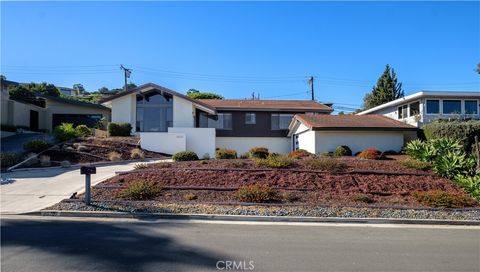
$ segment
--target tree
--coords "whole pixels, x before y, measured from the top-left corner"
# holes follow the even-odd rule
[[[57,97],[61,95],[59,91],[53,84],[49,84],[45,83],[34,83],[22,84],[14,86],[9,86],[8,91],[9,91],[10,98],[16,100],[41,106],[45,105],[43,101],[37,99],[36,96],[38,94],[53,96]]]
[[[6,75],[5,77],[2,73],[0,76],[1,81],[2,80],[6,80]]]
[[[224,97],[218,94],[210,92],[204,92],[194,89],[189,89],[187,92],[187,96],[188,96],[193,99],[223,99]]]
[[[72,88],[80,93],[86,92],[85,91],[85,89],[83,85],[78,83],[79,84],[74,84]]]
[[[396,74],[392,68],[387,64],[385,70],[378,80],[376,86],[373,87],[371,93],[368,93],[364,98],[364,109],[369,109],[374,107],[394,100],[399,98],[404,97],[404,92],[402,89],[402,83],[397,82]]]

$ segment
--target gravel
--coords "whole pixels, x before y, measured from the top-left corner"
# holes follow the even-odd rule
[[[148,201],[144,202],[116,203],[108,202],[92,202],[92,206],[87,206],[81,202],[73,202],[63,201],[45,209],[46,210],[93,211],[111,211],[137,213],[156,213],[179,214],[206,214],[229,215],[279,216],[331,217],[354,218],[377,218],[400,219],[432,219],[455,220],[480,220],[480,209],[412,209],[378,208],[339,207],[333,206],[328,207],[310,206],[290,206],[246,205],[221,205],[199,204],[168,204]]]

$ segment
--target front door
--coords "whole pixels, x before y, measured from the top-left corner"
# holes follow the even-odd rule
[[[30,130],[33,131],[38,131],[39,127],[39,115],[38,111],[32,110],[30,110]]]

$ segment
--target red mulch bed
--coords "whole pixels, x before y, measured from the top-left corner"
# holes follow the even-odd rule
[[[96,186],[94,190],[94,197],[98,200],[117,200],[117,193],[131,182],[138,180],[150,180],[162,184],[167,190],[154,200],[164,203],[176,203],[180,202],[197,203],[237,202],[231,189],[248,184],[264,184],[275,188],[282,194],[294,195],[296,199],[293,204],[331,205],[341,204],[358,205],[354,197],[361,195],[368,195],[376,202],[372,205],[398,205],[408,207],[418,207],[422,206],[413,198],[413,192],[439,190],[459,195],[468,196],[465,192],[450,180],[438,177],[427,171],[422,171],[406,168],[399,164],[398,160],[406,157],[395,157],[390,160],[364,160],[353,158],[330,158],[347,163],[347,171],[368,170],[378,170],[396,172],[416,173],[417,175],[362,174],[334,173],[336,172],[319,173],[304,171],[276,170],[278,169],[250,171],[248,169],[259,169],[252,160],[218,160],[170,163],[168,168],[164,164],[151,166],[147,170],[122,174],[112,178]],[[188,192],[192,192],[198,197],[194,200],[184,200],[183,195]],[[306,170],[301,159],[289,170],[299,169]],[[197,170],[188,168],[210,168],[213,170]],[[231,170],[227,168],[245,168],[245,170]],[[192,190],[180,190],[182,186]],[[221,192],[221,188],[227,189]]]

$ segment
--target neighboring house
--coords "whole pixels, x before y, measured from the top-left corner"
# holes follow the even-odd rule
[[[81,96],[84,94],[79,90],[75,89],[66,87],[57,87],[57,88],[61,94],[69,96]]]
[[[252,100],[195,100],[177,92],[155,84],[149,83],[130,90],[113,95],[101,101],[103,105],[111,108],[112,114],[112,122],[132,124],[133,132],[140,135],[142,148],[169,154],[184,150],[193,150],[200,156],[207,154],[214,156],[215,148],[228,148],[235,149],[239,154],[243,153],[256,146],[265,146],[273,152],[285,153],[291,151],[291,141],[287,136],[289,124],[294,114],[302,113],[321,114],[329,114],[333,109],[323,104],[313,101]]]
[[[436,119],[449,119],[453,118],[458,119],[480,119],[480,92],[450,92],[428,91],[421,91],[367,110],[357,113],[357,115],[378,114],[419,127]]]
[[[292,137],[292,147],[294,150],[303,149],[315,154],[326,152],[334,152],[338,146],[346,145],[355,153],[359,152],[366,148],[375,148],[381,151],[392,151],[400,152],[405,142],[405,138],[410,138],[412,133],[416,135],[417,128],[399,121],[393,120],[387,117],[379,115],[313,115],[299,114],[294,116],[289,128],[288,136]]]

